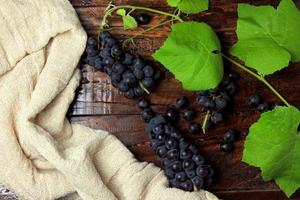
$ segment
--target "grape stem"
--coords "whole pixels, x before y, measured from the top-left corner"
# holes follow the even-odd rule
[[[206,132],[206,127],[208,120],[210,116],[210,111],[207,111],[207,112],[204,119],[202,127],[202,130],[205,135]]]
[[[132,41],[137,37],[143,35],[143,34],[155,29],[160,27],[173,21],[175,20],[172,19],[170,20],[164,21],[160,23],[157,25],[151,27],[142,31],[142,32],[135,35],[131,37],[126,39],[126,40],[123,41],[123,48],[127,42]]]
[[[145,7],[135,6],[128,5],[114,6],[111,5],[110,8],[108,8],[105,12],[105,16],[104,14],[103,18],[100,29],[101,28],[102,30],[107,24],[107,18],[115,11],[119,9],[130,9],[131,11],[131,12],[135,10],[140,10],[154,13],[170,17],[180,22],[183,22],[179,15],[177,15],[162,11],[155,9]]]
[[[221,52],[219,50],[217,53],[221,55],[221,56],[225,58],[233,64],[250,74],[262,82],[278,97],[286,106],[290,106],[290,105],[284,97],[264,78],[264,76],[258,74],[252,71],[246,67],[240,64],[236,61],[232,59]]]

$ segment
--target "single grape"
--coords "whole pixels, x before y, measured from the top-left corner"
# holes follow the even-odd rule
[[[130,99],[134,98],[135,96],[133,88],[131,88],[126,92],[124,93],[125,97],[126,97]]]
[[[180,172],[175,175],[175,179],[180,182],[183,182],[187,180],[187,177],[185,172]]]
[[[143,13],[139,15],[135,17],[135,18],[138,23],[138,24],[143,25],[144,25],[148,24],[151,20],[151,16],[147,14],[146,14]]]
[[[237,140],[238,136],[238,131],[231,129],[228,130],[228,132],[227,130],[223,136],[223,141],[227,143],[232,142],[236,140]]]
[[[191,108],[187,108],[187,109],[183,111],[183,118],[188,121],[194,120],[197,116],[197,115],[196,111]]]
[[[234,147],[232,143],[222,143],[220,146],[220,150],[224,152],[228,152],[228,153],[233,151],[234,149]]]
[[[202,126],[198,123],[192,122],[191,124],[190,122],[189,129],[188,128],[189,132],[193,134],[200,133],[202,129]]]
[[[165,114],[166,116],[171,122],[176,123],[179,119],[179,113],[173,108],[169,108]]]
[[[146,65],[143,69],[143,70],[145,77],[152,77],[154,74],[154,70],[152,66],[148,65]]]
[[[87,43],[88,45],[93,47],[97,45],[98,43],[98,41],[93,37],[88,37]]]
[[[211,119],[212,123],[217,124],[221,123],[221,121],[222,123],[224,119],[223,118],[223,114],[219,112],[213,112],[211,116]]]
[[[142,81],[143,86],[147,87],[145,88],[150,88],[150,89],[154,87],[155,85],[155,83],[153,79],[151,78],[144,78]]]
[[[176,108],[180,109],[184,109],[185,108],[189,105],[189,101],[188,101],[187,97],[182,96],[182,97],[177,98],[176,103]]]
[[[148,123],[153,117],[154,114],[153,113],[151,109],[145,109],[141,111],[141,116],[142,120],[143,120]]]
[[[254,107],[258,107],[259,105],[262,101],[261,97],[259,95],[255,94],[253,96],[252,94],[249,98],[249,104]]]
[[[131,54],[127,53],[126,54],[125,52],[124,57],[122,61],[122,64],[127,65],[131,65],[133,62],[133,56]]]
[[[147,101],[149,100],[142,98],[144,99],[140,99],[138,103],[139,108],[142,109],[150,108],[150,104],[151,106],[150,101]]]

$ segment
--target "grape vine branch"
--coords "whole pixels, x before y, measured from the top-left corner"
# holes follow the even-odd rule
[[[182,20],[180,16],[179,17],[180,13],[179,11],[177,14],[173,14],[155,9],[144,7],[137,6],[125,5],[116,6],[110,3],[108,7],[106,8],[100,28],[100,30],[101,30],[107,27],[108,25],[107,21],[108,17],[112,15],[112,13],[120,9],[127,9],[131,10],[129,11],[130,13],[136,10],[146,11],[149,12],[159,14],[165,16],[170,17],[175,20],[181,22],[183,22],[183,18]]]
[[[250,74],[262,82],[278,97],[286,106],[290,106],[290,105],[284,97],[264,78],[264,76],[257,74],[246,67],[240,64],[236,61],[222,53],[223,52],[217,51],[219,52],[214,52],[218,54],[219,54],[226,59],[236,66]]]

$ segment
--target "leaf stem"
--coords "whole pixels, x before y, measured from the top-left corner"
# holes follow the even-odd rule
[[[257,74],[246,67],[240,64],[236,61],[227,56],[221,52],[216,52],[238,67],[250,74],[262,82],[278,97],[286,106],[290,106],[290,105],[284,97],[264,78],[264,76],[260,75]]]
[[[206,132],[206,128],[207,122],[210,116],[210,111],[207,111],[207,112],[204,119],[202,127],[202,130],[205,135]]]
[[[145,7],[137,6],[126,5],[123,5],[119,6],[114,6],[110,8],[107,10],[106,11],[102,21],[100,29],[103,29],[107,24],[107,18],[115,11],[119,9],[126,9],[137,10],[141,10],[150,12],[166,16],[171,17],[176,20],[180,22],[184,22],[183,21],[180,17],[181,16],[176,15],[166,12],[155,9]]]
[[[165,21],[164,21],[160,23],[157,25],[156,25],[144,30],[141,32],[131,37],[126,39],[126,40],[123,41],[123,45],[124,47],[126,43],[130,41],[133,41],[133,39],[139,36],[144,34],[145,33],[155,29],[166,24],[168,24],[168,23],[173,21],[173,19]]]

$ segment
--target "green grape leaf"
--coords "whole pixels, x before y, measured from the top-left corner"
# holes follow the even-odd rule
[[[176,7],[185,13],[190,14],[194,14],[207,10],[209,6],[209,1],[207,0],[167,0],[168,4],[172,7]]]
[[[123,18],[122,16],[123,22],[124,30],[137,28],[138,26],[137,22],[134,17],[131,16],[127,14],[127,16],[126,14]]]
[[[211,27],[205,23],[193,22],[185,22],[181,23],[175,24],[172,27],[172,31],[162,47],[152,55],[159,62],[166,68],[174,74],[176,79],[182,82],[184,89],[194,91],[215,88],[221,81],[223,77],[223,62],[222,57],[218,54],[213,53],[213,51],[221,51],[221,47],[219,39]]]
[[[300,186],[300,134],[298,131],[298,127],[300,123],[300,111],[296,108],[291,106],[287,107],[278,106],[274,110],[262,114],[259,120],[250,127],[249,134],[246,139],[244,147],[243,157],[243,161],[249,164],[260,168],[262,172],[262,176],[265,181],[274,180],[277,184],[285,193],[289,198]]]
[[[126,10],[124,9],[118,9],[116,13],[121,16],[124,17],[126,14]]]
[[[167,2],[169,5],[169,6],[173,7],[177,7],[178,5],[181,1],[182,0],[167,0]]]
[[[133,17],[128,14],[126,14],[126,10],[124,9],[118,9],[116,13],[121,16],[122,16],[122,18],[124,30],[133,29],[138,27],[138,24],[134,17]]]
[[[300,62],[300,13],[296,6],[292,0],[282,0],[277,9],[271,6],[261,6],[257,7],[246,4],[239,4],[238,9],[238,13],[239,17],[236,32],[238,37],[238,41],[230,50],[231,54],[244,61],[246,65],[256,70],[260,75],[268,75],[287,67],[290,61],[295,62]]]

